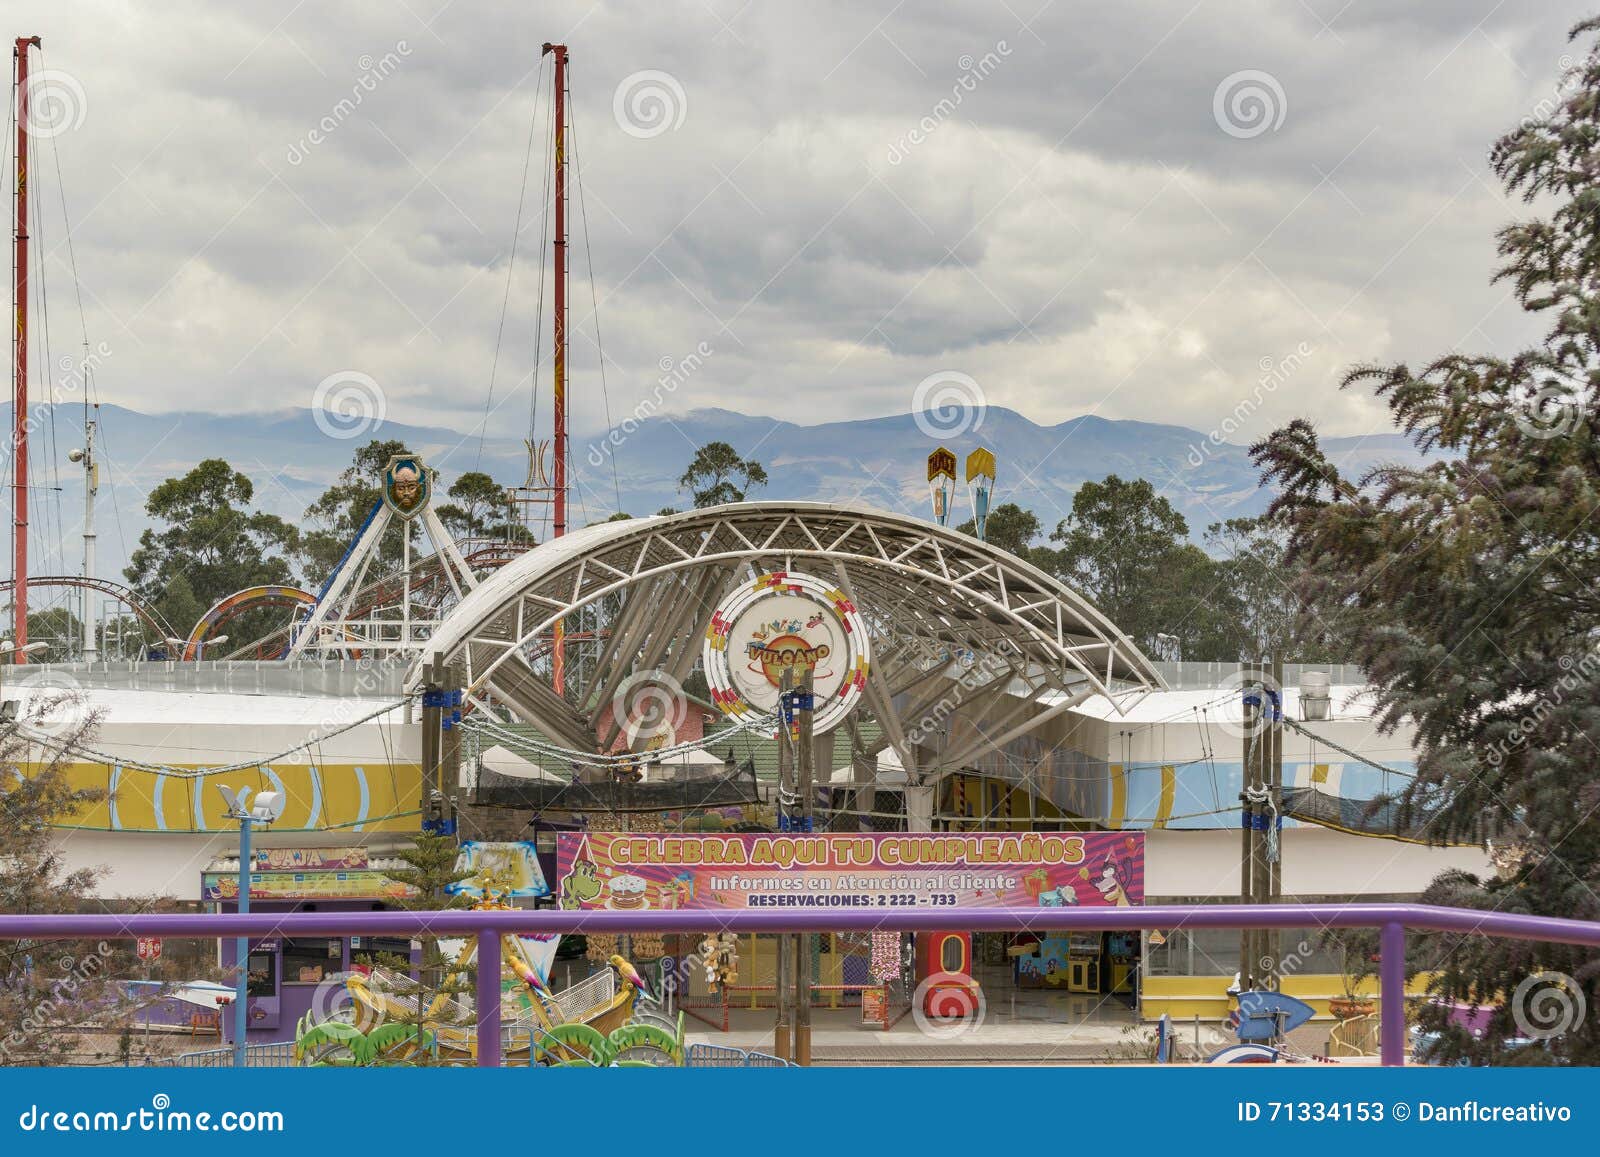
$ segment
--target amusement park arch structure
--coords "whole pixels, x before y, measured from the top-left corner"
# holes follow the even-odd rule
[[[884,739],[908,769],[918,766],[908,728],[961,682],[960,707],[986,711],[984,748],[999,747],[1094,694],[1125,704],[1163,686],[1159,674],[1133,642],[1089,602],[1044,572],[989,543],[912,517],[857,506],[798,502],[748,502],[667,515],[594,524],[541,545],[483,579],[442,621],[409,671],[408,688],[421,686],[430,661],[456,664],[472,703],[495,702],[573,752],[610,751],[618,727],[611,704],[622,685],[648,671],[670,685],[691,672],[714,609],[731,589],[761,573],[799,571],[835,584],[865,617],[873,652],[864,703],[883,725]],[[559,696],[541,666],[556,626],[598,607],[608,626],[589,677]],[[945,750],[939,762],[956,764],[973,753]]]

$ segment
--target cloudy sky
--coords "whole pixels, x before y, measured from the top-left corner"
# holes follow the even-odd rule
[[[144,411],[263,412],[378,391],[388,418],[472,430],[482,419],[494,373],[494,430],[515,435],[526,421],[539,311],[549,73],[541,42],[568,43],[583,213],[574,194],[574,425],[592,431],[658,394],[661,369],[700,349],[702,365],[665,399],[669,410],[716,405],[806,422],[903,412],[950,385],[1047,423],[1086,413],[1214,427],[1251,397],[1238,442],[1303,413],[1332,433],[1365,433],[1383,425],[1371,400],[1333,388],[1341,368],[1363,360],[1425,359],[1452,347],[1510,350],[1534,334],[1502,286],[1490,286],[1494,230],[1515,214],[1486,170],[1491,140],[1555,97],[1582,5],[1484,0],[1105,3],[972,2],[526,4],[439,0],[330,5],[288,2],[136,4],[27,0],[9,5],[11,32],[41,34],[50,83],[34,188],[42,207],[54,359],[81,341],[61,217],[64,193],[101,398]],[[534,139],[514,269],[510,262],[531,125]]]

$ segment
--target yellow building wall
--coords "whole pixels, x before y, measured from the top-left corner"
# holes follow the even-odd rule
[[[1226,991],[1234,977],[1212,976],[1144,976],[1141,981],[1141,1012],[1144,1019],[1152,1021],[1169,1014],[1174,1021],[1191,1020],[1197,1016],[1202,1020],[1224,1020],[1233,1006]],[[1329,1001],[1345,995],[1345,978],[1338,974],[1308,974],[1283,977],[1280,990],[1312,1005],[1318,1019],[1332,1018]],[[1417,974],[1406,987],[1407,996],[1424,996],[1431,974]],[[1378,1004],[1376,979],[1369,979],[1355,986],[1356,993]]]
[[[76,789],[98,792],[104,797],[81,808],[76,814],[60,817],[55,827],[130,832],[201,832],[234,830],[238,824],[225,817],[226,804],[216,785],[283,792],[287,805],[275,831],[405,832],[417,830],[422,768],[414,763],[312,764],[255,768],[238,771],[188,776],[83,761],[66,767],[67,781]],[[39,765],[23,765],[23,775],[36,774]]]

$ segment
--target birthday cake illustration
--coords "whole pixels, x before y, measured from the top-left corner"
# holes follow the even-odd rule
[[[613,877],[609,882],[608,887],[610,895],[609,906],[616,909],[637,909],[647,906],[646,895],[648,884],[645,879],[631,874],[624,874]]]

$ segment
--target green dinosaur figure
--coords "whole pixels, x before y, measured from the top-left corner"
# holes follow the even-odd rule
[[[566,910],[576,910],[599,895],[603,886],[596,873],[595,865],[590,860],[580,859],[574,863],[571,871],[562,881],[559,903],[560,908]]]

